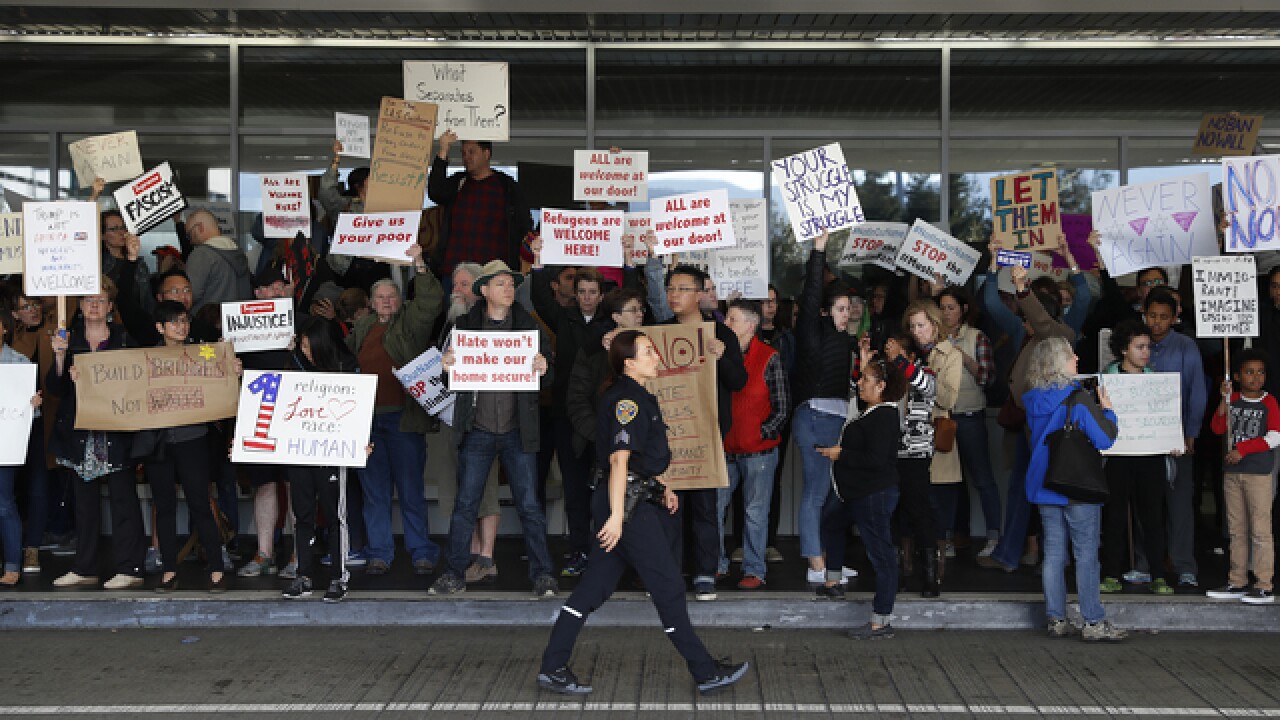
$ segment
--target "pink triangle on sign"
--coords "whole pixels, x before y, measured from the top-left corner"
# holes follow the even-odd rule
[[[1191,225],[1198,213],[1197,211],[1190,211],[1186,212],[1179,212],[1171,213],[1171,216],[1178,225],[1185,231],[1189,231]]]
[[[1148,222],[1149,218],[1138,218],[1140,219],[1131,220],[1129,223],[1131,227],[1138,235],[1142,235]]]

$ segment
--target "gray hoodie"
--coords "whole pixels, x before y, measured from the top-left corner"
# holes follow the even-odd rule
[[[193,295],[191,308],[193,313],[198,311],[204,304],[228,302],[252,299],[251,271],[246,255],[230,237],[216,236],[193,248],[187,263],[186,271],[191,281]]]

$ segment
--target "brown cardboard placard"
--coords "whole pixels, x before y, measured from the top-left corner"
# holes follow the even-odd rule
[[[411,102],[396,98],[384,97],[381,104],[364,209],[365,213],[414,211],[419,213],[423,208],[428,172],[431,162],[433,140],[436,126],[437,106],[431,103]]]
[[[1260,115],[1241,115],[1237,113],[1208,113],[1203,116],[1196,136],[1196,140],[1192,150],[1192,155],[1217,156],[1247,156],[1253,153],[1264,117]]]
[[[657,397],[667,427],[672,460],[662,479],[670,489],[679,490],[728,487],[728,477],[718,419],[716,361],[707,348],[710,341],[715,339],[715,328],[711,322],[695,324],[679,324],[644,327],[643,331],[654,344],[661,359],[658,378],[646,384],[647,389]]]
[[[229,342],[175,346],[82,353],[75,356],[78,378],[76,385],[77,411],[75,425],[77,429],[125,431],[166,428],[212,421],[235,416],[241,380],[235,371],[235,355]]]
[[[1058,183],[1055,169],[1043,169],[994,177],[990,182],[992,203],[993,241],[996,248],[1024,252],[1053,250],[1059,247],[1062,231]]]

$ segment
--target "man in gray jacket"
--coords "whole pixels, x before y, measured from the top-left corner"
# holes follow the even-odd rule
[[[187,263],[187,274],[192,284],[192,299],[191,310],[194,316],[205,304],[247,300],[252,298],[251,272],[246,255],[233,239],[221,234],[215,217],[208,210],[197,210],[190,215],[186,222],[186,230],[193,247]]]

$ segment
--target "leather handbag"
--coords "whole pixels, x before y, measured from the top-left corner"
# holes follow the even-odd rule
[[[947,414],[933,418],[934,434],[934,443],[935,451],[945,453],[954,451],[957,428],[957,422]]]
[[[1063,427],[1047,435],[1044,442],[1048,446],[1049,458],[1043,485],[1046,489],[1062,495],[1071,500],[1086,503],[1103,503],[1108,499],[1109,490],[1103,468],[1103,457],[1083,429],[1071,420],[1071,409],[1076,405],[1082,404],[1076,397],[1082,390],[1076,390],[1063,401],[1067,404],[1067,419]]]

